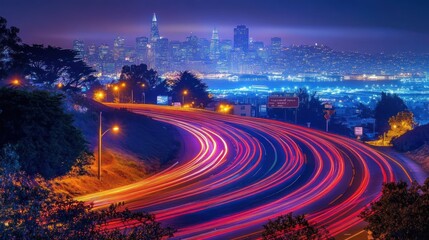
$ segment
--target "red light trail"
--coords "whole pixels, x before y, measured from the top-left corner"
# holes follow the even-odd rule
[[[411,181],[415,178],[420,180],[423,176],[411,175],[406,164],[382,154],[370,147],[351,139],[285,123],[265,119],[240,117],[197,110],[187,110],[149,105],[116,104],[110,106],[127,108],[130,110],[176,126],[180,130],[183,140],[183,149],[176,163],[162,171],[142,181],[129,185],[81,197],[77,200],[93,202],[96,207],[104,207],[109,204],[124,201],[130,210],[145,210],[156,214],[158,220],[179,230],[174,237],[196,239],[218,238],[227,239],[243,236],[258,237],[263,225],[269,220],[286,213],[307,214],[308,220],[324,224],[332,235],[338,235],[363,223],[357,216],[362,209],[380,196],[382,183],[400,180]]]

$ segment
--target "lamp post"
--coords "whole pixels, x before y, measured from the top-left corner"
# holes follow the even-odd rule
[[[120,103],[120,94],[119,87],[118,86],[114,86],[113,90],[114,89],[115,92],[116,90],[118,97],[118,103]]]
[[[185,97],[188,93],[188,90],[185,90],[183,91],[182,102],[183,107],[185,102]]]
[[[113,126],[113,128],[110,128],[106,130],[103,132],[102,127],[102,112],[99,112],[99,130],[98,152],[98,179],[101,180],[101,170],[102,156],[101,158],[102,150],[102,137],[110,130],[114,130],[112,131],[117,132],[119,131],[119,127],[117,126]]]
[[[143,104],[145,104],[145,94],[144,89],[145,91],[144,87],[145,89],[145,85],[143,82],[141,85],[142,89],[143,87],[142,98]]]

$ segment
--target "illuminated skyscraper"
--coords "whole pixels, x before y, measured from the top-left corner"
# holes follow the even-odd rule
[[[218,59],[220,55],[219,40],[218,30],[215,28],[212,33],[212,36],[210,44],[210,55],[209,55],[211,60],[216,60]]]
[[[151,27],[151,34],[150,38],[151,42],[156,42],[160,37],[158,26],[156,14],[154,13],[153,15]]]
[[[124,60],[125,54],[125,39],[122,37],[117,37],[114,41],[113,52],[113,56],[115,61],[118,60]]]
[[[138,64],[147,62],[148,46],[148,38],[146,37],[137,37],[136,40],[136,59]]]
[[[99,46],[99,51],[98,49],[99,54],[99,58],[102,60],[106,60],[108,58],[110,51],[109,46],[107,44],[103,44]]]
[[[234,49],[236,50],[240,50],[244,52],[247,52],[249,49],[249,29],[244,25],[239,25],[235,28],[234,29]]]
[[[275,38],[271,38],[271,45],[270,50],[272,55],[277,56],[280,54],[282,46],[281,38],[277,37],[273,37]]]
[[[85,56],[85,45],[83,41],[78,40],[74,40],[73,43],[73,50],[77,52],[77,57],[81,58],[82,60]]]

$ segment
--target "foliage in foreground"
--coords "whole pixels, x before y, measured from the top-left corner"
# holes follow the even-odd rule
[[[268,240],[292,240],[305,239],[312,240],[333,239],[325,228],[321,227],[317,227],[311,224],[305,219],[304,215],[293,216],[291,212],[288,214],[280,216],[274,220],[270,220],[267,224],[263,226],[264,230],[262,234],[263,239]]]
[[[379,239],[397,239],[406,240],[429,239],[429,177],[422,186],[414,182],[409,188],[407,182],[389,183],[384,184],[381,199],[373,203],[360,214],[361,218],[368,222],[367,230],[371,231],[374,238]]]
[[[76,164],[79,157],[84,155],[87,150],[86,142],[81,133],[77,128],[73,126],[73,119],[71,115],[65,113],[63,107],[63,96],[45,91],[33,91],[29,92],[10,88],[0,88],[0,149],[5,147],[10,144],[18,156],[18,161],[20,169],[31,175],[40,174],[45,178],[51,178],[65,174],[71,170]],[[80,161],[82,166],[88,163],[84,161]]]
[[[123,204],[112,205],[108,208],[94,212],[92,205],[87,205],[82,202],[73,200],[72,198],[54,193],[49,189],[47,183],[40,178],[31,178],[22,173],[10,173],[1,168],[0,183],[0,239],[80,239],[163,239],[168,237],[172,237],[175,230],[171,228],[163,228],[159,222],[157,222],[154,215],[144,212],[134,213],[128,210],[118,210]],[[123,230],[120,229],[126,226],[134,226]],[[114,228],[110,223],[114,222]]]

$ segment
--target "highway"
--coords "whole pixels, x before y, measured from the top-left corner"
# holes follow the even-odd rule
[[[263,224],[279,215],[291,212],[298,214],[306,214],[308,221],[322,224],[338,239],[365,239],[362,229],[363,223],[357,216],[366,205],[380,197],[382,182],[420,180],[424,178],[419,172],[409,170],[407,163],[396,160],[352,139],[272,120],[220,114],[206,111],[149,105],[127,104],[106,104],[109,106],[127,109],[173,125],[179,129],[183,142],[181,152],[176,160],[164,170],[140,182],[118,188],[83,196],[76,199],[94,203],[96,208],[104,207],[109,204],[124,201],[130,210],[142,210],[154,213],[162,223],[179,229],[174,238],[205,239],[256,238],[260,235]]]

